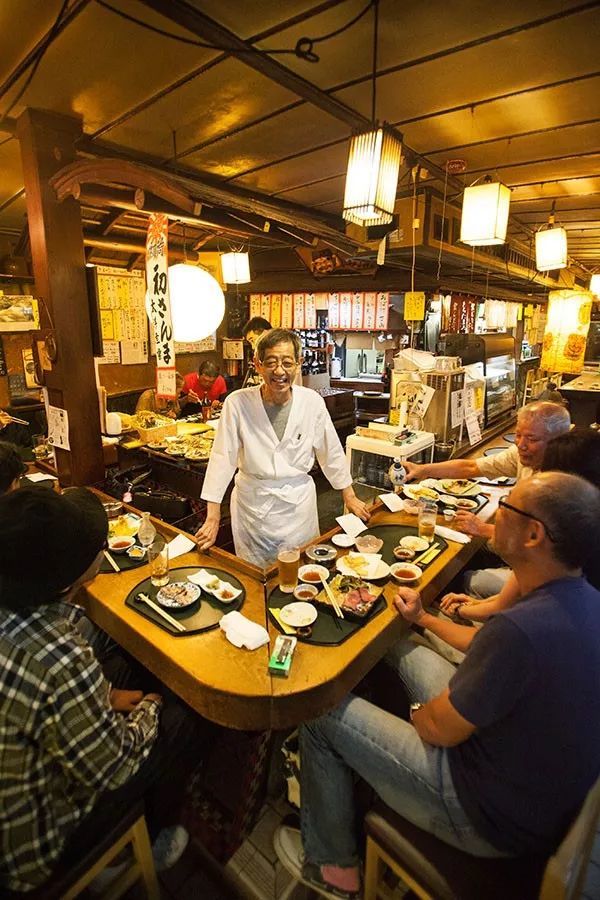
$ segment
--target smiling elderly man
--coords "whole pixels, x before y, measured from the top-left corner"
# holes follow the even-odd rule
[[[340,442],[322,397],[313,390],[293,383],[301,363],[301,344],[297,333],[284,329],[273,329],[262,336],[257,345],[256,365],[263,384],[236,391],[226,399],[203,485],[202,498],[207,501],[207,518],[195,536],[201,550],[215,543],[220,521],[220,503],[237,468],[231,503],[232,529],[236,554],[261,568],[276,561],[278,545],[288,542],[300,547],[319,535],[315,484],[309,474],[316,458],[333,488],[341,491],[347,509],[367,521],[369,516],[365,505],[354,493],[350,471]]]
[[[284,866],[327,897],[356,897],[359,888],[358,846],[354,832],[353,773],[365,779],[389,806],[424,830],[472,855],[486,857],[551,853],[563,837],[600,772],[600,593],[582,577],[582,570],[600,544],[600,491],[574,475],[549,471],[519,482],[498,512],[496,543],[515,573],[523,597],[519,603],[495,616],[478,632],[458,670],[438,658],[435,674],[405,666],[406,651],[399,652],[396,670],[413,701],[410,724],[352,694],[333,712],[301,727],[302,842],[307,861],[301,864],[300,834],[285,826],[276,833],[275,847]],[[417,592],[401,587],[394,603],[408,621],[421,604]]]

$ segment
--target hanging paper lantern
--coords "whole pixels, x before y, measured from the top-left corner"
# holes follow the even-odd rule
[[[489,181],[465,188],[463,198],[460,240],[472,246],[480,246],[499,245],[505,243],[510,203],[510,189],[502,183]]]
[[[250,282],[249,255],[247,252],[229,252],[220,256],[222,270],[223,280],[226,284],[245,284]]]
[[[553,227],[537,231],[535,235],[536,261],[536,268],[542,272],[555,270],[564,268],[568,265],[567,246],[567,233],[565,229],[560,227]]]
[[[596,296],[596,297],[600,298],[600,273],[591,275],[589,288],[590,292]]]
[[[178,342],[193,342],[201,340],[214,332],[223,319],[225,308],[224,294],[217,280],[205,270],[197,266],[183,263],[169,266],[168,273],[170,302],[173,330],[173,339]]]
[[[577,374],[583,370],[587,336],[589,328],[593,297],[590,292],[581,290],[550,291],[540,367],[554,373]]]
[[[402,149],[401,142],[395,134],[383,127],[375,127],[371,130],[353,136],[350,145],[342,218],[360,225],[373,225],[390,223],[393,217]]]

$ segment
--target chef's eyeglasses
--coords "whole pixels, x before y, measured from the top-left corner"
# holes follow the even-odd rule
[[[520,515],[531,519],[543,525],[543,526],[550,541],[555,543],[555,538],[549,528],[544,521],[537,516],[520,509],[510,504],[502,497],[498,502],[498,506],[511,511]]]
[[[269,370],[273,370],[280,366],[285,370],[288,371],[294,368],[298,365],[298,362],[289,358],[281,359],[272,357],[268,357],[262,361],[262,365]]]

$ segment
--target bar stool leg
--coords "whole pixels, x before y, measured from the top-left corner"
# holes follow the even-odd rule
[[[139,866],[141,878],[144,884],[148,900],[160,900],[160,890],[156,874],[149,837],[144,817],[141,817],[132,827],[131,832],[133,852],[136,860]]]

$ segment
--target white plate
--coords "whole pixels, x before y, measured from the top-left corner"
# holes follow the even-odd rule
[[[333,544],[339,547],[346,548],[353,546],[355,539],[350,535],[344,533],[340,533],[332,536],[331,540]]]
[[[197,573],[190,575],[188,580],[201,587],[205,592],[215,596],[221,603],[230,603],[241,594],[241,590],[235,587],[228,582],[222,580],[201,568]],[[224,599],[221,595],[223,590],[234,595]]]
[[[370,576],[360,575],[345,562],[345,556],[336,561],[336,567],[340,574],[353,577],[358,577],[366,581],[377,580],[387,577],[390,571],[389,565],[382,560],[380,560],[374,575]]]
[[[475,500],[468,496],[462,496],[440,495],[440,500],[446,505],[457,509],[474,510],[478,508],[479,504],[477,500]]]
[[[310,603],[299,601],[287,604],[279,609],[279,614],[281,619],[286,625],[297,628],[310,625],[317,619],[317,610]]]
[[[186,581],[187,582],[172,582],[159,590],[156,595],[157,599],[161,606],[170,608],[179,609],[189,606],[197,600],[201,592],[198,586]]]
[[[141,518],[131,513],[126,513],[109,521],[108,533],[109,537],[132,537],[136,535],[139,529],[141,522]],[[128,534],[115,534],[115,529],[120,518],[125,518],[128,529]]]
[[[421,538],[415,535],[408,535],[400,539],[400,546],[418,553],[424,551],[430,547],[430,543],[423,538]]]
[[[422,499],[437,501],[439,495],[438,491],[431,488],[424,488],[422,484],[405,484],[403,487],[404,494],[411,499],[417,500]],[[420,489],[428,492],[420,496],[419,494]]]

